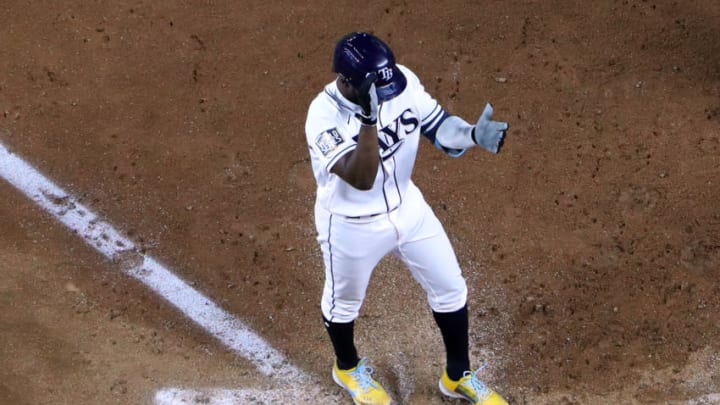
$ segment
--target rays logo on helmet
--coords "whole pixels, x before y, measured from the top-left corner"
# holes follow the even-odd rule
[[[393,76],[393,72],[392,68],[389,67],[380,68],[377,72],[380,79],[387,82],[387,81],[391,80]]]

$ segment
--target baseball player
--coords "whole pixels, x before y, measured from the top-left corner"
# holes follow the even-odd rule
[[[392,398],[372,376],[373,370],[366,358],[359,357],[354,342],[354,323],[364,300],[371,273],[382,258],[390,253],[399,257],[425,291],[436,322],[441,332],[446,352],[446,368],[440,371],[439,388],[443,394],[453,398],[463,398],[474,404],[493,405],[508,404],[503,398],[480,380],[478,373],[470,370],[468,332],[467,287],[453,249],[442,226],[411,177],[421,137],[425,137],[449,156],[457,157],[475,145],[493,153],[499,152],[508,128],[508,123],[491,120],[493,110],[489,103],[474,126],[448,113],[424,88],[417,76],[408,68],[395,62],[394,54],[385,42],[369,33],[356,32],[345,36],[336,44],[333,66],[337,78],[326,86],[310,104],[305,127],[312,167],[317,184],[315,219],[318,240],[324,257],[325,279],[321,302],[322,316],[337,358],[332,371],[333,380],[350,393],[355,404],[390,404]]]

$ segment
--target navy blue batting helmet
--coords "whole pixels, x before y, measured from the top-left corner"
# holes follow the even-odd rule
[[[343,76],[357,89],[369,72],[376,72],[378,79],[375,84],[379,100],[386,101],[400,94],[406,87],[407,81],[404,75],[396,65],[394,54],[387,44],[372,34],[361,32],[357,32],[346,35],[338,41],[334,54],[333,71]]]

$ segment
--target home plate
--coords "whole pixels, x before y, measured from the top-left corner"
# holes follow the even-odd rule
[[[694,399],[689,402],[688,401],[688,405],[707,405],[720,404],[720,393],[714,393],[716,394],[712,394],[706,395],[702,397]]]
[[[155,405],[200,404],[222,405],[245,404],[267,404],[290,403],[305,404],[328,403],[341,403],[342,399],[335,395],[315,389],[289,388],[283,389],[272,389],[268,390],[250,389],[214,389],[198,390],[173,388],[160,390],[156,393],[154,401]]]

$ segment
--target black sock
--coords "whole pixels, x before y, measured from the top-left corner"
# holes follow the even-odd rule
[[[328,321],[323,315],[324,324],[332,342],[337,360],[338,368],[342,370],[350,369],[354,367],[358,364],[359,360],[354,342],[354,321],[347,323],[336,323]]]
[[[449,377],[456,381],[462,377],[464,372],[470,370],[469,357],[468,331],[469,327],[467,305],[457,311],[448,313],[440,313],[433,311],[434,318],[440,329],[446,349],[447,363],[447,372]]]

